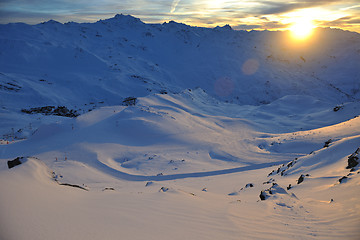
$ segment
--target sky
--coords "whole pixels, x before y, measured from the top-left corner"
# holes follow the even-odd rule
[[[269,0],[245,0],[241,1],[225,0],[112,0],[0,0],[0,23],[23,22],[30,24],[35,24],[52,19],[63,23],[71,21],[82,22],[93,22],[103,19],[110,18],[119,13],[128,14],[139,18],[145,23],[162,23],[172,20],[194,26],[211,27],[222,26],[228,24],[234,29],[241,30],[286,30],[295,22],[304,20],[311,21],[316,27],[329,27],[360,32],[360,0],[281,0],[277,1]]]

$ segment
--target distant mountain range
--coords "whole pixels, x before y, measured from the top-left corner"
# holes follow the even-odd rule
[[[20,23],[0,25],[0,75],[1,107],[9,109],[49,105],[65,105],[72,108],[82,109],[87,104],[102,102],[106,105],[118,104],[125,98],[131,96],[137,97],[159,92],[179,92],[185,89],[203,88],[210,95],[222,101],[253,105],[266,104],[287,95],[308,95],[336,103],[360,100],[360,34],[333,29],[317,29],[314,37],[305,44],[292,42],[286,32],[254,31],[234,31],[230,26],[218,27],[212,29],[188,26],[180,23],[172,22],[161,24],[145,24],[140,19],[127,15],[116,15],[115,17],[93,23],[77,23],[71,22],[63,24],[52,20],[36,25],[29,25]]]

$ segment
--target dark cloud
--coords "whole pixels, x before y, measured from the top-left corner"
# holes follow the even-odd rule
[[[261,29],[262,27],[262,25],[252,25],[242,24],[238,24],[240,25],[232,26],[233,29],[238,30],[246,30]]]
[[[328,5],[334,3],[340,3],[345,1],[337,0],[313,0],[315,1],[309,0],[299,0],[297,1],[288,2],[270,1],[262,1],[261,4],[255,11],[260,14],[266,15],[275,14],[279,14],[288,12],[293,11],[299,9],[309,8],[314,7],[318,7],[324,5]]]
[[[262,25],[263,29],[281,29],[288,28],[289,26],[289,24],[284,24],[280,22],[276,21],[268,21],[270,22],[266,22]]]
[[[354,18],[346,23],[350,24],[356,24],[360,25],[360,18]]]
[[[276,29],[283,29],[288,27],[288,25],[277,21],[272,21],[260,22],[259,20],[259,24],[239,24],[232,27],[236,30],[251,30],[253,29],[260,30],[269,29],[267,30]]]
[[[360,17],[353,17],[347,16],[349,17],[344,17],[337,19],[333,21],[327,22],[322,22],[323,25],[332,26],[337,26],[354,25],[359,25],[360,27]]]
[[[59,16],[52,14],[44,14],[32,13],[32,12],[24,14],[23,12],[15,11],[4,11],[0,8],[0,23],[5,24],[10,22],[14,23],[15,22],[25,22],[29,24],[35,24],[53,19],[59,19]]]

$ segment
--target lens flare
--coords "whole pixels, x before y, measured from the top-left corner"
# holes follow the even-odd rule
[[[252,75],[257,72],[257,69],[258,71],[260,65],[258,61],[255,59],[250,59],[246,60],[242,66],[242,72],[246,75]]]

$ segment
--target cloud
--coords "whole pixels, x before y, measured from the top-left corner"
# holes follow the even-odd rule
[[[171,6],[170,14],[171,13],[173,13],[176,9],[177,5],[179,4],[180,0],[174,0]]]
[[[256,18],[251,19],[245,18],[243,23],[235,25],[234,26],[233,28],[237,30],[264,30],[264,29],[268,30],[275,29],[273,30],[282,29],[288,28],[288,24],[285,24],[279,21],[272,21],[267,18],[262,17],[258,17],[256,21]]]
[[[239,30],[246,30],[261,29],[262,27],[262,25],[258,25],[254,24],[253,25],[245,24],[240,24],[232,27],[234,28],[232,29]]]
[[[288,12],[300,9],[317,7],[322,6],[328,6],[331,4],[340,3],[345,1],[342,0],[300,0],[296,1],[289,2],[269,1],[262,1],[261,0],[260,5],[257,9],[257,13],[265,15],[275,14],[279,14]]]
[[[360,4],[356,5],[353,5],[342,8],[339,10],[347,11],[345,10],[355,9],[360,10]]]
[[[342,26],[346,25],[359,24],[360,26],[360,17],[343,17],[330,22],[322,23],[325,24],[326,24],[330,26]]]

